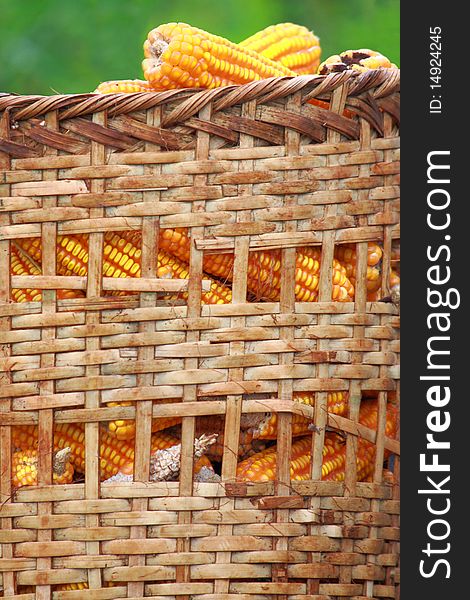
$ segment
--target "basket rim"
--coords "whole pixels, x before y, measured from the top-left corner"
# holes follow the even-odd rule
[[[152,92],[120,93],[107,94],[89,93],[46,95],[20,95],[12,93],[0,93],[0,113],[6,113],[16,121],[25,120],[54,111],[59,111],[59,120],[69,119],[107,110],[114,115],[124,114],[156,107],[180,100],[185,106],[186,110],[179,111],[178,118],[172,120],[183,120],[189,106],[192,113],[215,101],[216,110],[224,109],[253,100],[262,103],[282,99],[297,92],[301,92],[301,104],[314,98],[327,96],[340,87],[347,86],[347,95],[351,97],[367,93],[378,99],[400,91],[400,70],[380,68],[363,72],[346,71],[324,75],[315,75],[287,76],[264,79],[237,86],[229,86],[205,90],[190,88]]]

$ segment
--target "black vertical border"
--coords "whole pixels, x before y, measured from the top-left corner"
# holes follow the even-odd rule
[[[470,272],[470,186],[466,179],[470,173],[470,56],[467,50],[470,34],[464,15],[464,5],[433,0],[424,3],[401,1],[401,254],[401,276],[403,288],[401,296],[401,512],[401,599],[423,598],[427,600],[469,597],[470,568],[467,564],[466,542],[470,539],[470,492],[466,485],[470,480],[470,432],[466,426],[470,421],[470,321],[468,295]],[[427,340],[434,333],[427,328],[426,317],[435,310],[427,304],[427,270],[431,265],[426,256],[428,246],[436,247],[447,242],[451,251],[450,262],[438,261],[443,268],[448,265],[452,273],[450,282],[441,288],[457,287],[461,297],[460,308],[453,310],[442,307],[436,310],[450,313],[451,326],[449,334],[451,399],[446,407],[451,417],[450,428],[435,438],[450,442],[450,449],[439,451],[440,461],[450,463],[450,473],[424,473],[420,471],[419,454],[426,452],[427,416],[432,409],[425,397],[429,382],[420,381],[420,375],[427,375]],[[430,151],[450,150],[450,185],[443,186],[451,193],[450,215],[452,223],[446,232],[435,232],[427,226],[427,195],[431,188],[427,181],[427,156]],[[441,542],[428,539],[427,526],[436,516],[429,514],[426,503],[429,496],[435,499],[435,508],[444,507],[446,496],[451,500],[450,511],[441,517],[447,519],[451,528],[449,537]],[[434,27],[441,27],[442,89],[430,89],[430,29]],[[430,489],[427,474],[439,482],[450,474],[450,495],[419,495],[417,489]],[[444,564],[437,565],[433,577],[425,578],[419,573],[420,561],[425,560],[425,571],[430,572],[439,557],[449,561],[451,578],[446,578],[447,568]],[[429,103],[433,95],[442,95],[442,114],[429,114]],[[449,553],[423,554],[429,541],[433,549],[443,549],[450,543]],[[444,531],[444,526],[432,529],[437,535]],[[450,240],[443,239],[448,233]]]

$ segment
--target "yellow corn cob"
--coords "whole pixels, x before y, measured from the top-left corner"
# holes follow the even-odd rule
[[[348,277],[355,277],[355,270],[357,258],[356,251],[356,244],[340,244],[335,247],[335,257],[345,265],[347,269],[347,273]],[[368,242],[367,257],[367,265],[373,267],[379,264],[383,255],[383,250],[376,242]]]
[[[359,438],[357,449],[357,475],[358,481],[363,481],[368,479],[372,475],[374,468],[376,445],[362,438]],[[344,480],[344,466],[346,458],[345,446],[339,456],[335,455],[327,462],[323,461],[322,470],[322,479],[335,480],[340,481]],[[359,418],[359,422],[371,429],[376,430],[378,421],[378,402],[375,400],[366,400],[361,403]],[[397,407],[392,404],[387,405],[385,436],[394,439],[397,431],[398,417]],[[389,457],[390,453],[387,449],[384,453],[384,458]]]
[[[36,263],[38,267],[42,267],[41,238],[20,238],[15,240],[12,244],[12,253],[17,249],[21,252],[21,256],[25,256],[29,258]]]
[[[23,251],[19,250],[12,244],[11,251],[10,268],[12,275],[41,275],[41,270]],[[16,302],[37,302],[42,301],[42,294],[41,290],[29,288],[16,288],[11,290],[12,299]],[[84,293],[80,290],[75,290],[59,289],[57,292],[57,297],[59,300],[63,299],[84,297]],[[30,239],[20,240],[28,245]]]
[[[153,91],[148,82],[143,80],[135,79],[134,80],[128,79],[123,80],[111,80],[100,83],[93,93],[107,94],[114,93],[132,93]]]
[[[250,429],[254,439],[264,439],[268,440],[277,438],[277,425],[278,421],[276,413],[268,413],[267,417],[260,415],[260,420],[258,424]],[[348,408],[348,392],[330,392],[327,396],[327,402],[328,412],[339,415],[346,415]],[[295,413],[292,417],[292,436],[297,437],[307,435],[310,433],[309,425],[311,424],[311,420]],[[314,406],[315,402],[315,392],[294,392],[293,396],[293,400],[300,403]]]
[[[366,284],[367,292],[374,292],[380,288],[381,282],[381,277],[380,262],[383,255],[382,248],[377,244],[373,242],[368,242],[368,249]],[[353,285],[357,288],[356,275],[356,265],[357,261],[356,248],[355,244],[342,244],[335,247],[335,257],[346,269],[346,275]]]
[[[276,477],[276,446],[272,446],[246,459],[238,464],[237,469],[237,479],[245,481],[253,481],[257,482],[274,480]],[[308,479],[310,470],[310,459],[311,437],[312,436],[298,439],[292,444],[291,463],[291,479],[295,480]]]
[[[361,72],[373,69],[384,68],[398,68],[395,64],[391,63],[388,58],[375,51],[368,49],[360,49],[358,50],[348,50],[338,55],[333,55],[328,58],[319,66],[318,73],[323,75],[334,72],[339,72],[347,70],[357,71]]]
[[[336,434],[329,434],[325,443],[322,466],[322,480],[337,481],[343,481],[345,476],[346,448],[343,438]],[[374,470],[375,449],[374,445],[360,438],[358,441],[356,458],[357,480],[362,481],[368,477]]]
[[[237,468],[237,478],[240,480],[257,482],[275,480],[276,476],[276,447],[271,447],[240,462]],[[344,469],[346,453],[344,439],[339,435],[328,432],[325,436],[325,441],[322,453],[323,457],[322,464],[322,480],[333,480],[340,481],[344,479]],[[311,436],[298,439],[292,444],[292,448],[290,472],[292,480],[306,480],[310,478],[311,460]],[[358,443],[357,458],[358,480],[360,481],[369,475],[374,466],[374,448]]]
[[[296,254],[296,299],[304,301],[316,301],[318,294],[318,287],[321,252],[320,248],[316,247],[302,247]],[[332,295],[332,300],[336,301],[345,302],[352,300],[354,297],[354,286],[347,276],[345,267],[339,263],[340,262],[333,258],[333,265],[332,280],[333,284]]]
[[[320,61],[321,51],[319,38],[305,27],[291,23],[282,23],[265,28],[238,44],[243,48],[252,50],[268,58],[277,62],[299,74],[316,74]]]
[[[131,440],[135,438],[136,432],[134,420],[116,420],[108,423],[108,431],[109,435],[118,439],[119,440]],[[181,423],[181,418],[177,417],[169,417],[167,418],[156,418],[152,420],[152,433],[155,433]],[[111,402],[106,405],[110,407],[119,406],[133,406],[135,402],[127,401],[125,402]]]
[[[12,275],[41,275],[41,270],[34,265],[24,254],[20,252],[12,245],[11,249],[10,270]],[[40,290],[28,288],[26,289],[12,289],[11,293],[12,298],[15,302],[40,301],[42,300],[42,294]]]
[[[61,423],[54,426],[54,449],[71,448],[71,462],[78,473],[85,473],[85,433],[83,424],[65,424]],[[128,463],[134,457],[134,448],[130,445],[111,437],[102,431],[100,437],[100,457],[101,477],[105,478],[118,472],[121,465]],[[37,447],[37,426],[20,426],[12,428],[12,442],[14,446],[21,449]]]
[[[134,445],[111,436],[102,429],[100,435],[100,476],[101,480],[109,478],[119,472],[132,473],[134,458]],[[67,424],[61,423],[54,426],[54,449],[59,450],[67,447],[71,449],[70,461],[78,473],[85,473],[85,433],[83,424]],[[12,442],[14,447],[20,450],[32,449],[37,447],[37,440],[38,432],[36,426],[19,426],[12,428]],[[165,449],[179,443],[178,439],[163,432],[158,432],[152,435],[152,453],[159,449]]]
[[[276,479],[276,447],[273,446],[239,463],[237,470],[237,478],[241,480],[258,481],[267,481]],[[326,432],[322,464],[322,479],[340,481],[344,479],[344,472],[346,456],[346,449],[343,437],[335,433]],[[293,480],[304,480],[310,478],[311,448],[311,435],[295,441],[292,446],[290,473]],[[375,445],[359,437],[357,449],[357,475],[359,482],[366,478],[373,472],[375,456]],[[372,429],[377,429],[378,406],[376,401],[366,401],[361,404],[359,422]],[[386,437],[395,437],[397,424],[397,408],[391,405],[387,408]]]
[[[378,412],[378,402],[375,400],[362,400],[360,409],[359,422],[369,428],[374,430],[377,428]],[[398,410],[396,404],[387,404],[386,419],[385,436],[389,438],[394,439],[396,436],[398,424]]]
[[[88,235],[65,236],[59,235],[57,238],[57,260],[56,271],[58,275],[67,276],[85,276],[87,272],[88,256]],[[41,264],[42,260],[41,238],[24,238],[15,240],[15,244],[25,253],[38,264]]]
[[[186,87],[212,88],[234,84],[241,84],[270,77],[289,75],[296,75],[293,71],[251,50],[244,48],[225,39],[184,23],[171,23],[162,25],[150,31],[144,45],[144,59],[142,63],[145,78],[154,89],[170,89]]]
[[[14,489],[23,486],[37,485],[38,467],[38,450],[30,448],[14,452],[12,458],[12,485]],[[74,469],[70,461],[69,451],[59,456],[56,454],[53,465],[53,484],[64,484],[69,483],[73,480]]]
[[[281,255],[279,250],[269,252],[257,251],[249,253],[248,266],[248,290],[259,299],[279,300],[280,294],[281,266]],[[300,249],[296,254],[295,293],[297,301],[316,301],[318,294],[320,263],[320,248],[305,248]],[[163,229],[160,234],[160,247],[183,261],[189,261],[190,241],[186,229]],[[234,254],[211,254],[205,256],[203,264],[204,271],[225,281],[231,281],[233,277]],[[335,259],[333,265],[333,284],[332,299],[339,301],[350,301],[354,296],[354,289],[346,274],[346,269]]]

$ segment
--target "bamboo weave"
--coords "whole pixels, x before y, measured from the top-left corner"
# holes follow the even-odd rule
[[[43,599],[147,597],[162,600],[327,600],[398,597],[398,487],[382,480],[382,460],[385,449],[395,453],[395,480],[398,476],[399,442],[385,439],[383,418],[376,433],[356,424],[362,391],[377,391],[382,416],[390,392],[398,385],[399,315],[394,304],[366,301],[365,281],[357,286],[354,302],[331,303],[331,269],[321,268],[318,303],[295,302],[293,292],[295,247],[320,245],[323,265],[331,264],[335,243],[357,243],[359,280],[366,271],[367,241],[380,241],[384,249],[383,272],[389,272],[392,239],[399,238],[399,70],[377,70],[358,75],[349,73],[264,80],[238,87],[131,94],[52,96],[0,95],[0,504],[0,582],[5,596],[24,600]],[[254,485],[234,482],[241,415],[267,411],[278,411],[278,480]],[[119,418],[136,418],[135,482],[100,486],[97,456],[100,423]],[[150,416],[182,416],[182,470],[178,482],[149,483]],[[52,426],[59,422],[86,423],[86,481],[63,486],[51,486]],[[225,414],[225,446],[220,483],[193,483],[191,451],[196,419]],[[142,274],[140,279],[114,279],[101,276],[104,232],[142,230]],[[39,486],[12,492],[10,479],[11,425],[38,424],[40,449]],[[190,278],[178,282],[157,278],[154,249],[160,228],[188,227],[192,238]],[[43,302],[11,303],[10,289],[25,285],[26,279],[10,275],[10,240],[41,237],[44,272],[27,283],[43,290]],[[246,272],[249,251],[282,249],[281,301],[247,301]],[[232,304],[201,306],[202,257],[207,253],[235,252]],[[311,482],[289,482],[290,416],[299,411],[315,420]],[[89,233],[90,255],[87,277],[64,277],[55,275],[55,241],[58,234]],[[345,433],[347,460],[345,482],[320,481],[322,445],[326,426]],[[377,458],[372,483],[356,482],[355,455],[358,434],[377,443]],[[326,394],[335,390],[350,391],[349,418],[326,414]],[[292,402],[292,392],[305,390],[318,392],[315,409]],[[56,289],[82,289],[84,299],[56,300]],[[188,291],[188,301],[169,303],[161,296],[176,289]],[[55,591],[56,584],[88,582],[89,590]],[[134,399],[136,406],[108,407],[106,403]],[[314,98],[329,103],[329,111],[309,102]],[[128,296],[105,295],[116,289],[134,293]],[[383,278],[381,295],[388,296],[387,280]]]

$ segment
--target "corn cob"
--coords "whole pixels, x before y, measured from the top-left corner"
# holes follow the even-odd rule
[[[69,276],[73,275],[78,276],[85,276],[87,272],[88,254],[88,235],[65,236],[59,235],[57,238],[56,271],[58,275]],[[42,262],[41,238],[24,238],[15,240],[15,244],[28,256],[38,264]]]
[[[245,481],[267,481],[274,480],[276,476],[276,446],[272,446],[246,459],[238,464],[237,469],[237,479]],[[304,437],[292,443],[291,464],[290,470],[291,474],[291,479],[308,479],[309,475],[311,437]]]
[[[56,424],[54,427],[54,451],[69,447],[71,451],[70,461],[74,467],[75,471],[79,473],[84,473],[85,469],[85,437],[84,426],[81,424]],[[32,424],[25,426],[12,427],[12,443],[14,447],[20,450],[25,450],[33,448],[37,448],[38,438],[38,428]],[[115,439],[115,445],[118,449],[118,444]]]
[[[268,481],[276,479],[276,447],[271,447],[240,463],[237,468],[237,479],[248,481]],[[329,432],[325,435],[325,441],[322,453],[322,480],[333,480],[340,481],[344,479],[344,469],[346,454],[346,447],[343,439],[340,435]],[[306,480],[310,478],[311,460],[311,437],[304,437],[297,440],[292,444],[292,448],[290,472],[292,480]],[[357,458],[358,480],[361,480],[369,475],[374,466],[373,450],[372,446],[358,443]]]
[[[380,288],[381,282],[381,277],[380,262],[383,255],[382,248],[377,244],[369,241],[368,246],[366,285],[367,292],[374,292]],[[355,244],[343,244],[335,246],[335,257],[346,269],[346,275],[353,285],[357,288],[356,275],[356,269],[357,257]]]
[[[27,255],[12,244],[11,251],[10,268],[12,275],[41,275],[41,270]],[[14,288],[11,292],[12,299],[16,302],[38,302],[42,301],[42,291],[38,289],[26,288]],[[80,290],[73,290],[61,289],[57,291],[57,297],[59,300],[63,299],[84,297],[84,293]]]
[[[375,51],[368,49],[361,49],[357,50],[348,50],[338,55],[333,55],[328,58],[319,66],[318,73],[322,75],[334,72],[339,72],[347,70],[362,72],[373,69],[384,68],[398,68],[395,64],[391,63],[388,58]]]
[[[83,474],[85,470],[85,433],[83,424],[59,424],[54,425],[54,449],[61,449],[69,446],[71,450],[71,461],[76,471]],[[133,446],[113,438],[102,431],[100,437],[100,459],[101,477],[117,472],[121,464],[127,464],[129,460],[133,460],[134,452]],[[12,428],[12,442],[15,447],[22,449],[37,446],[37,426],[20,426]]]
[[[282,23],[273,26],[269,26],[244,40],[239,45],[243,48],[252,50],[265,57],[275,61],[299,74],[316,74],[320,62],[321,50],[319,38],[305,27],[291,23]]]
[[[252,434],[254,439],[264,439],[269,440],[277,438],[277,425],[278,421],[276,413],[266,413],[265,415],[261,414],[255,416],[259,418],[252,419],[249,430]],[[339,415],[343,415],[347,413],[348,407],[348,392],[330,392],[327,396],[327,402],[328,412]],[[292,417],[292,435],[295,437],[303,436],[310,433],[309,425],[311,424],[311,420],[295,413]],[[293,396],[293,400],[300,403],[314,406],[315,402],[315,392],[294,392]]]
[[[237,478],[241,480],[260,481],[274,480],[276,476],[276,447],[273,446],[239,463],[237,470]],[[335,433],[326,432],[322,464],[322,479],[340,481],[344,479],[344,472],[346,456],[346,449],[343,437]],[[292,480],[304,480],[310,478],[311,448],[311,436],[301,438],[292,444],[292,448],[290,472]],[[359,437],[357,448],[357,475],[359,482],[366,478],[373,472],[375,456],[375,445]],[[377,401],[367,401],[362,403],[360,411],[359,422],[372,429],[377,429],[378,407]],[[395,437],[397,425],[397,411],[394,405],[387,407],[386,437]]]
[[[81,582],[77,583],[74,583],[60,584],[52,586],[53,591],[70,591],[85,590],[89,589],[89,586],[87,582]]]
[[[141,250],[134,245],[118,235],[108,231],[104,237],[103,260],[103,277],[140,277],[140,262]],[[86,276],[88,269],[88,235],[84,234],[57,237],[57,274],[65,276]],[[36,261],[40,263],[42,256],[40,238],[17,240],[18,245]]]
[[[123,80],[111,80],[100,83],[93,93],[107,94],[112,93],[127,93],[146,92],[153,91],[148,82],[143,80],[135,79],[134,80],[128,79]]]
[[[304,301],[316,301],[318,294],[319,271],[320,267],[321,253],[320,249],[316,247],[304,247],[297,251],[296,258],[297,269],[296,272],[296,299]],[[333,258],[333,267],[332,280],[333,284],[332,293],[332,300],[336,301],[345,302],[352,300],[354,297],[354,286],[347,276],[345,267],[339,263],[340,262]],[[311,289],[313,286],[313,295],[311,295]],[[316,275],[318,272],[318,282]]]
[[[244,48],[225,39],[184,23],[171,23],[162,25],[150,31],[144,45],[144,59],[142,63],[144,75],[154,89],[170,89],[186,87],[214,88],[234,84],[241,84],[270,77],[289,75],[295,75],[295,72],[251,50]]]
[[[249,253],[248,266],[248,290],[259,299],[279,300],[280,294],[281,268],[281,252],[276,250],[271,252],[257,251]],[[316,301],[318,294],[320,259],[321,254],[319,248],[302,248],[296,253],[295,294],[297,301]],[[163,229],[160,234],[160,247],[182,260],[187,262],[189,258],[190,240],[185,229]],[[219,254],[217,255],[205,255],[203,263],[204,271],[225,281],[231,281],[233,277],[234,254]],[[348,301],[354,297],[354,289],[346,274],[345,268],[335,259],[333,263],[333,282],[332,299],[339,301]]]
[[[355,270],[357,258],[356,251],[356,244],[340,244],[335,247],[335,255],[347,268],[348,277],[355,276]],[[367,265],[372,267],[378,265],[382,259],[383,253],[381,246],[374,242],[368,242],[367,257]]]
[[[12,458],[12,485],[14,489],[23,486],[37,485],[38,469],[38,453],[36,449],[27,449],[14,452]],[[73,480],[74,468],[70,461],[71,448],[65,448],[54,455],[53,467],[53,484],[64,484],[69,483]]]
[[[22,253],[17,250],[13,244],[11,247],[11,255],[10,270],[13,275],[40,275],[41,271],[37,266]],[[16,302],[37,301],[41,301],[42,295],[40,290],[28,288],[29,289],[12,289],[12,299]]]
[[[319,38],[305,27],[291,23],[282,23],[267,27],[238,44],[243,48],[255,51],[259,54],[277,62],[299,74],[316,74],[320,61],[321,51]]]
[[[377,428],[378,414],[378,402],[374,400],[365,400],[361,402],[359,422],[369,428],[374,430]],[[396,436],[398,424],[398,410],[396,405],[388,403],[387,407],[386,418],[385,436],[389,438],[394,439]]]
[[[135,421],[133,420],[116,420],[108,423],[108,431],[109,435],[119,440],[130,440],[134,439],[136,434]],[[169,417],[167,418],[156,418],[152,420],[152,434],[171,427],[180,423],[182,418],[178,417]],[[121,402],[111,402],[107,404],[108,407],[121,406],[133,406],[135,403],[131,401],[125,401]],[[166,402],[170,402],[170,400],[166,400]]]
[[[322,466],[322,480],[337,481],[343,481],[345,476],[346,448],[344,438],[336,434],[328,433],[325,445]],[[356,458],[357,480],[362,481],[368,477],[374,470],[375,445],[359,438],[357,448]]]
[[[115,439],[102,429],[100,433],[100,479],[106,479],[120,472],[132,473],[134,457],[134,444]],[[85,470],[85,433],[83,424],[69,424],[59,423],[54,426],[54,450],[59,450],[67,447],[71,449],[70,461],[76,472],[84,474]],[[38,431],[36,426],[18,426],[12,428],[12,442],[14,447],[23,450],[31,449],[37,447]],[[179,443],[178,439],[163,432],[158,432],[152,435],[151,448],[152,454],[161,449],[165,449]],[[203,461],[200,465],[208,463]]]
[[[364,481],[371,477],[374,470],[375,462],[376,445],[362,438],[358,438],[357,453],[356,461],[357,465],[357,477],[358,481]],[[322,470],[322,479],[340,481],[344,480],[344,468],[346,457],[346,450],[344,445],[340,453],[331,457],[329,461],[323,461]],[[361,403],[359,418],[360,423],[371,429],[376,430],[378,422],[378,401],[365,401]],[[398,414],[396,406],[390,404],[387,406],[386,419],[385,436],[394,439],[397,432]],[[384,453],[384,458],[387,458],[391,453],[386,449]]]

